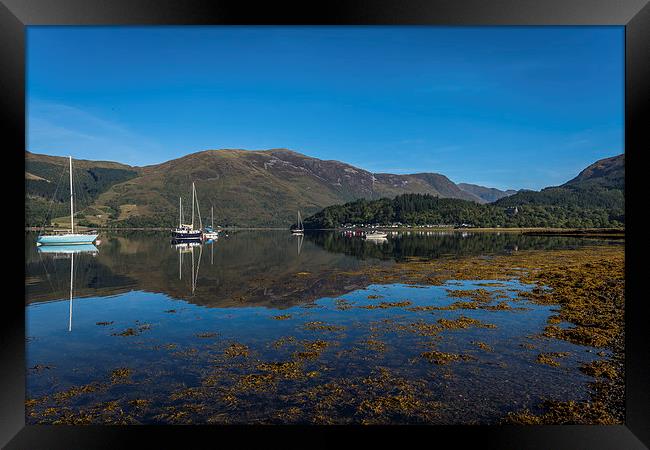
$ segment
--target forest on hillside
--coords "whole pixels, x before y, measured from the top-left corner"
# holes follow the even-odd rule
[[[347,225],[373,224],[386,225],[398,223],[417,226],[428,225],[445,225],[458,226],[464,224],[474,227],[547,227],[570,228],[599,228],[620,227],[624,225],[624,217],[623,208],[617,205],[609,208],[594,202],[566,200],[553,203],[520,202],[513,204],[511,196],[491,204],[482,204],[458,199],[440,198],[427,194],[404,194],[391,199],[368,200],[362,199],[340,205],[330,206],[304,220],[305,229],[322,229],[337,228]]]

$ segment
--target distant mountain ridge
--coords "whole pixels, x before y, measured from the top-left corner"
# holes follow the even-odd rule
[[[393,197],[405,193],[426,193],[446,198],[480,201],[478,197],[461,189],[444,175],[433,173],[400,175],[370,172],[339,161],[317,159],[286,149],[260,150],[222,149],[197,152],[159,164],[137,167],[115,163],[73,160],[75,179],[79,179],[85,199],[80,205],[79,220],[93,226],[172,226],[177,222],[179,195],[188,206],[192,180],[195,184],[203,218],[207,217],[212,205],[217,223],[241,226],[275,226],[284,227],[291,223],[298,209],[306,215],[313,214],[326,206],[361,198]],[[50,200],[67,158],[36,154],[26,152],[27,224],[39,226],[46,221],[47,210],[45,203]],[[59,188],[54,217],[61,217],[60,223],[65,223],[67,186],[63,184]]]
[[[567,182],[561,186],[568,187],[584,187],[594,183],[604,187],[624,190],[625,160],[624,154],[616,156],[599,160],[589,166],[582,171],[574,178]]]
[[[458,187],[466,192],[470,193],[476,196],[480,199],[480,203],[490,203],[500,199],[501,198],[513,195],[518,192],[515,190],[509,190],[503,191],[495,188],[491,188],[485,187],[478,185],[466,183],[459,183]]]
[[[579,173],[576,177],[561,185],[544,188],[540,191],[521,190],[517,194],[497,200],[495,204],[506,206],[514,206],[518,204],[573,204],[592,207],[613,208],[617,209],[623,214],[624,198],[624,182],[625,172],[624,167],[625,155],[621,154],[613,157],[601,159],[590,165]]]
[[[452,198],[442,199],[420,194],[403,194],[392,199],[384,199],[371,201],[361,200],[330,206],[304,220],[305,227],[311,229],[334,228],[350,224],[389,224],[400,223],[412,225],[441,225],[489,227],[550,227],[573,228],[603,228],[624,226],[625,220],[624,175],[624,154],[600,160],[590,165],[579,173],[576,177],[560,186],[548,187],[540,191],[522,190],[489,203],[485,201],[487,196],[506,194],[502,191],[495,192],[479,186],[467,185],[463,186],[484,197],[482,204]]]
[[[393,198],[399,195],[415,193],[486,204],[497,197],[496,204],[512,200],[513,204],[533,202],[531,191],[508,195],[512,192],[463,183],[459,186],[440,173],[422,173],[401,175],[371,172],[339,161],[317,159],[286,149],[256,150],[222,149],[197,152],[159,164],[140,167],[105,161],[73,160],[78,223],[90,226],[143,227],[172,227],[178,222],[178,203],[181,196],[185,205],[190,205],[191,183],[195,182],[203,220],[210,216],[210,208],[214,207],[215,222],[221,225],[286,227],[293,223],[297,209],[306,217],[328,206],[363,199]],[[69,191],[67,183],[61,183],[61,175],[68,162],[66,158],[26,152],[26,225],[40,226],[57,218],[56,223],[64,227],[67,219]],[[569,182],[572,192],[588,189],[600,189],[599,179],[603,178],[614,184],[621,177],[616,168],[620,166],[615,157],[595,163]],[[615,189],[610,193],[615,204],[620,200]],[[189,220],[189,209],[185,208],[185,221]]]
[[[521,190],[514,195],[502,198],[492,204],[501,207],[512,207],[526,205],[532,205],[558,207],[586,208],[606,212],[610,221],[625,223],[625,198],[624,185],[625,171],[624,167],[625,157],[623,153],[614,157],[606,158],[597,161],[583,170],[574,178],[559,186],[548,187],[538,191]]]

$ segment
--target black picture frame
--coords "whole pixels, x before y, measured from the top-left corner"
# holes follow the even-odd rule
[[[288,3],[211,0],[183,1],[157,0],[0,0],[0,112],[2,116],[5,165],[5,197],[13,197],[12,214],[25,208],[17,186],[24,186],[23,176],[25,141],[25,27],[31,25],[96,25],[293,24],[522,25],[620,25],[625,27],[625,75],[626,231],[626,413],[625,426],[464,426],[344,428],[348,431],[383,436],[389,431],[401,440],[415,435],[434,445],[450,438],[454,448],[475,444],[477,448],[514,449],[650,449],[650,342],[646,316],[648,299],[642,293],[644,273],[643,218],[643,152],[650,150],[647,135],[650,94],[650,7],[647,0],[455,0],[392,0]],[[250,427],[172,426],[136,426],[126,427],[25,425],[24,410],[25,376],[25,308],[19,297],[24,295],[24,270],[10,261],[4,275],[14,289],[3,297],[0,420],[0,443],[8,449],[121,448],[140,441],[139,448],[194,448],[188,442],[207,438],[210,443],[221,444],[224,433],[245,441],[254,435],[265,434],[270,440],[288,432],[317,434],[320,443],[342,427],[256,427],[253,434]],[[313,440],[303,437],[293,443],[312,446]],[[13,238],[12,245],[21,246],[19,239]],[[15,250],[24,256],[24,248]]]

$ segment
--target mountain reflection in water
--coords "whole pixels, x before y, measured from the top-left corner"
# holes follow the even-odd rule
[[[491,266],[490,256],[532,249],[565,249],[583,246],[622,244],[578,238],[475,233],[391,234],[385,242],[370,242],[332,232],[295,236],[283,231],[242,231],[207,243],[172,245],[167,232],[103,232],[101,245],[94,249],[36,248],[33,235],[26,236],[26,337],[27,341],[26,416],[27,423],[434,423],[497,423],[507,414],[525,408],[539,414],[543,400],[584,401],[589,398],[591,378],[579,368],[609,353],[586,345],[541,336],[556,307],[528,300],[534,286],[515,279],[448,279],[441,283],[403,284],[395,280],[372,282],[367,274],[379,270],[398,273],[400,261],[412,259],[437,259],[445,273],[457,257],[477,255]]]
[[[413,258],[439,258],[510,253],[530,249],[565,249],[605,242],[572,237],[527,236],[514,233],[424,232],[393,233],[385,242],[370,242],[358,237],[346,237],[336,232],[318,232],[296,237],[285,231],[239,231],[217,240],[201,244],[173,246],[167,234],[163,232],[104,232],[98,251],[75,254],[75,298],[115,295],[134,290],[165,294],[173,298],[209,307],[263,306],[283,308],[329,296],[339,295],[363,287],[362,281],[342,286],[333,274],[342,271],[353,271],[372,266],[386,266]],[[70,256],[62,257],[61,252],[35,247],[33,234],[28,233],[25,240],[26,268],[26,303],[63,299],[68,296],[69,284]]]

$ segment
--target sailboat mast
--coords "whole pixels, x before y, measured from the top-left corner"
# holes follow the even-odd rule
[[[195,186],[193,181],[192,186],[192,230],[194,230],[194,216],[195,198]]]
[[[201,215],[200,208],[198,200],[198,195],[196,199],[197,216],[199,220],[199,229],[202,230],[203,228]]]
[[[211,227],[214,231],[214,221],[213,210],[213,206],[211,206]]]
[[[182,197],[179,197],[179,228],[183,227],[182,226]]]
[[[71,214],[71,233],[74,233],[74,217],[73,196],[73,187],[72,162],[72,158],[73,157],[69,156],[70,179],[70,208]]]

